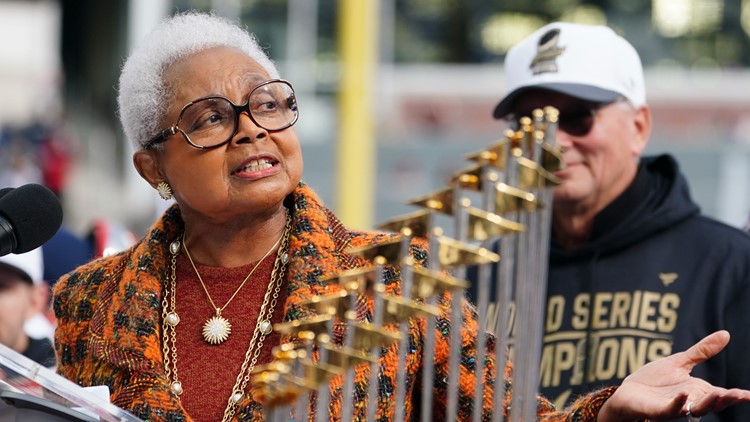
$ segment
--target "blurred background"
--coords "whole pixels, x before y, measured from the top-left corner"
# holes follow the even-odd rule
[[[505,125],[490,116],[495,103],[504,95],[502,60],[509,47],[542,25],[557,20],[610,25],[629,40],[640,53],[646,69],[647,94],[654,118],[654,131],[648,153],[670,151],[676,155],[704,212],[736,227],[746,224],[750,203],[750,0],[201,0],[0,0],[0,186],[41,181],[56,192],[64,203],[66,227],[81,235],[102,229],[102,220],[118,230],[140,236],[166,205],[132,168],[130,146],[125,140],[115,113],[118,70],[131,48],[164,16],[189,9],[213,10],[218,14],[240,20],[254,33],[298,93],[301,115],[297,128],[305,158],[304,178],[333,210],[364,228],[412,209],[403,202],[441,187],[452,173],[466,166],[463,156],[499,140]],[[350,149],[346,156],[339,156],[339,145],[357,145],[358,139],[346,139],[341,130],[342,41],[367,39],[366,28],[345,28],[341,18],[345,3],[371,3],[370,18],[375,24],[372,34],[374,59],[365,102],[372,131],[372,148]],[[366,195],[375,198],[358,219],[339,209],[343,195],[337,170],[341,159],[351,163],[373,163],[371,183],[361,185]]]

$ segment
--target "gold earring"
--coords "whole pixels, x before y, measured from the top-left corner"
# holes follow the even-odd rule
[[[166,181],[162,181],[157,184],[156,189],[160,197],[165,200],[168,200],[172,198],[172,192],[171,188],[168,183],[164,182]]]

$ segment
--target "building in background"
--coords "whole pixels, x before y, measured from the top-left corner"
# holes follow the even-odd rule
[[[21,126],[46,115],[59,113],[61,104],[61,16],[60,4],[52,0],[45,1],[0,1],[0,70],[0,89],[3,101],[0,101],[0,121],[4,126]]]
[[[608,24],[628,38],[640,52],[646,68],[647,89],[655,123],[649,151],[672,150],[684,166],[695,197],[706,213],[736,226],[744,224],[750,207],[750,152],[750,35],[750,0],[571,0],[549,1],[507,0],[377,0],[380,10],[380,65],[378,69],[376,123],[378,144],[377,155],[378,165],[375,217],[379,221],[410,209],[403,201],[442,186],[452,172],[465,166],[460,157],[500,138],[504,124],[491,118],[491,109],[504,92],[501,62],[508,47],[549,21],[560,20]],[[165,14],[195,8],[241,19],[258,37],[285,76],[294,83],[300,98],[301,118],[297,126],[306,160],[305,178],[331,206],[335,200],[336,100],[339,80],[337,12],[340,0],[42,0],[0,0],[0,29],[15,45],[0,44],[0,85],[22,93],[17,101],[44,115],[62,109],[73,124],[79,144],[65,194],[66,217],[80,233],[99,217],[111,218],[141,234],[159,210],[154,192],[131,170],[130,155],[116,117],[116,87],[119,68],[131,45]],[[47,90],[14,82],[2,66],[8,57],[32,50],[46,58],[26,65],[52,75],[40,80]],[[2,23],[7,11],[21,8],[37,19],[15,17],[13,34]],[[18,118],[2,112],[10,107],[0,102],[0,128],[16,123]]]

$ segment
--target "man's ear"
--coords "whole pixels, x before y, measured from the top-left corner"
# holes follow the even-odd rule
[[[640,156],[646,147],[650,138],[652,126],[650,110],[648,105],[644,105],[635,111],[634,124],[637,136],[633,139],[632,147],[636,156]]]
[[[160,168],[157,152],[152,150],[143,150],[143,149],[135,152],[133,156],[133,162],[136,169],[141,177],[148,182],[154,189],[158,183],[165,180]]]

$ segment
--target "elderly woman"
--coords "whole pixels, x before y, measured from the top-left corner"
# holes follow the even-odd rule
[[[348,248],[375,243],[387,234],[349,231],[301,180],[303,165],[299,141],[293,127],[299,115],[292,85],[280,79],[277,70],[250,34],[234,24],[209,14],[187,13],[165,20],[128,59],[122,69],[119,98],[120,114],[125,133],[136,149],[133,159],[137,171],[165,199],[174,198],[176,202],[135,246],[117,255],[102,258],[69,274],[56,285],[54,306],[59,323],[55,338],[61,374],[82,385],[108,385],[113,403],[148,421],[174,421],[263,420],[264,408],[254,399],[250,371],[271,359],[270,349],[282,341],[270,324],[302,318],[306,310],[295,305],[316,294],[332,293],[337,287],[319,284],[319,277],[367,264],[346,253]],[[675,417],[686,413],[701,414],[750,398],[750,392],[722,390],[689,376],[691,367],[719,352],[728,340],[728,334],[720,331],[688,350],[644,367],[620,386],[592,393],[564,411],[557,411],[544,399],[539,400],[539,420],[609,421]],[[423,340],[428,335],[435,336],[438,350],[447,350],[448,338],[443,332],[425,333],[425,324],[410,321],[412,342],[406,376],[412,398],[418,396]],[[392,347],[381,356],[381,381],[398,373]],[[468,304],[464,344],[473,344],[477,327]],[[439,382],[433,388],[437,416],[445,406],[446,386]],[[378,402],[378,414],[393,420],[395,402],[384,396]],[[343,402],[340,389],[331,389],[331,418],[336,419]],[[434,366],[438,379],[447,373],[447,362],[440,357]],[[366,386],[370,377],[368,369],[358,371],[355,383]],[[488,394],[483,407],[485,421],[494,409]],[[467,419],[471,406],[461,406],[459,419]],[[426,252],[415,246],[414,255],[424,263]],[[354,404],[354,415],[361,418],[364,406]],[[399,279],[389,280],[391,290],[399,290]],[[406,407],[407,419],[414,415],[411,400]],[[449,315],[448,303],[442,301],[443,319]],[[491,360],[486,367],[488,377],[495,371]],[[507,411],[510,391],[503,406],[494,411]],[[469,396],[468,388],[460,387],[459,395]],[[462,380],[460,386],[472,386],[471,380]],[[371,314],[363,308],[360,317]],[[472,402],[464,396],[459,403]]]

